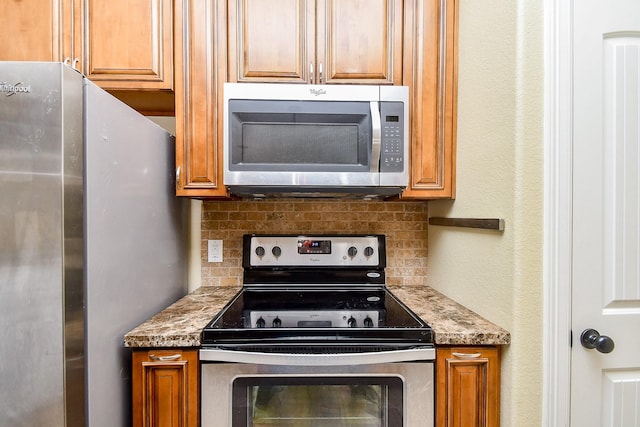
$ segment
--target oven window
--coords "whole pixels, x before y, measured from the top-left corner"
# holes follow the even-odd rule
[[[403,383],[399,377],[349,377],[301,377],[278,376],[274,377],[240,377],[233,382],[233,427],[265,427],[269,426],[324,427],[385,427],[402,425],[403,403]]]

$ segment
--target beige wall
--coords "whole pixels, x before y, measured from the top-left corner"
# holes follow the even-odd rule
[[[505,232],[429,226],[428,284],[511,332],[512,344],[503,351],[501,420],[503,426],[540,426],[542,415],[542,332],[543,120],[543,39],[542,2],[495,0],[476,1],[460,0],[457,160],[457,197],[455,201],[429,202],[429,216],[505,218]]]

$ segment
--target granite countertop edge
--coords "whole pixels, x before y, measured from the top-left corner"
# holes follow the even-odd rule
[[[200,332],[218,312],[241,290],[235,287],[199,287],[124,335],[124,345],[131,348],[200,347]],[[387,286],[393,294],[433,328],[436,345],[506,345],[511,343],[511,336],[509,332],[435,290],[427,286]]]

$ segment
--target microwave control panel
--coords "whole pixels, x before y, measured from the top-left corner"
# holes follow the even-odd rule
[[[404,126],[405,120],[403,112],[404,107],[402,102],[380,102],[381,124],[381,145],[380,168],[380,172],[403,172],[405,163],[404,140]]]

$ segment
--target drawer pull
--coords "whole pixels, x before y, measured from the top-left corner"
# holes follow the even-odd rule
[[[151,354],[150,356],[149,354],[150,359],[156,361],[174,361],[180,359],[181,355],[182,354],[177,354],[166,356],[156,356],[155,354]]]
[[[457,358],[470,359],[479,358],[481,355],[481,353],[465,353],[453,352],[452,355]]]

